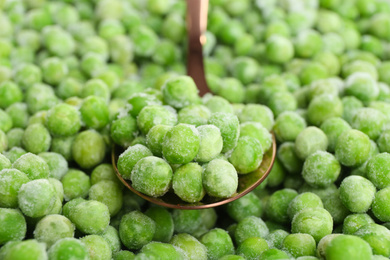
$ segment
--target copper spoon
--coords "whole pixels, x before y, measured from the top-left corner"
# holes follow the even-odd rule
[[[148,201],[161,206],[178,209],[202,209],[216,207],[231,202],[244,196],[254,189],[265,180],[272,168],[276,154],[276,144],[275,137],[272,133],[273,141],[272,147],[263,155],[263,160],[258,169],[251,173],[243,175],[239,175],[239,182],[237,191],[232,197],[223,199],[215,198],[206,195],[201,202],[195,203],[188,203],[183,201],[171,190],[161,197],[156,198],[148,196],[134,189],[131,185],[131,181],[124,180],[121,176],[116,166],[117,160],[119,155],[123,150],[117,146],[112,150],[112,164],[119,179],[126,187],[139,196]],[[206,40],[204,33],[207,27],[207,18],[208,0],[187,0],[187,18],[188,40],[188,49],[187,74],[193,78],[199,90],[199,94],[202,96],[210,91],[207,85],[204,69],[202,47]]]

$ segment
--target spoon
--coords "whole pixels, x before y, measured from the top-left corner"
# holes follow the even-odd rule
[[[215,207],[231,202],[244,196],[253,190],[265,180],[272,168],[276,154],[276,143],[274,134],[272,134],[273,142],[272,146],[263,156],[262,162],[258,169],[248,174],[242,175],[238,174],[238,186],[237,191],[231,198],[216,198],[206,195],[201,202],[195,203],[188,203],[183,201],[174,193],[172,189],[163,196],[157,198],[146,195],[134,189],[131,184],[132,181],[124,180],[117,169],[117,163],[118,157],[123,150],[120,146],[115,146],[112,151],[112,163],[116,174],[122,183],[133,192],[144,199],[152,203],[169,208],[182,209],[203,209]],[[204,69],[202,46],[206,41],[205,33],[207,26],[207,18],[208,0],[187,0],[187,18],[188,40],[188,49],[187,74],[193,78],[199,90],[199,94],[202,96],[210,91],[207,85]]]

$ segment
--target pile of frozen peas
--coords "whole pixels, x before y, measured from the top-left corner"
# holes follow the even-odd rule
[[[79,259],[214,259],[229,260],[252,259],[336,259],[388,259],[390,254],[390,3],[385,0],[298,0],[250,1],[210,0],[207,40],[204,50],[208,85],[214,94],[199,97],[193,81],[185,75],[186,51],[185,1],[144,0],[4,0],[0,4],[0,260]],[[218,208],[199,210],[172,210],[152,205],[125,189],[116,176],[109,158],[113,144],[123,147],[124,153],[118,158],[118,170],[125,179],[131,180],[136,189],[150,196],[159,196],[173,191],[184,201],[192,203],[201,200],[205,194],[221,198],[231,197],[236,190],[237,174],[246,174],[257,168],[271,144],[271,129],[275,134],[278,144],[277,158],[269,177],[255,190],[242,198]],[[223,183],[222,188],[213,181],[214,176]]]

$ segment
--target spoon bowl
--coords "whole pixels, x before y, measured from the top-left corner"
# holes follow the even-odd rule
[[[206,195],[201,202],[195,203],[187,203],[182,200],[170,189],[164,196],[156,198],[144,194],[136,190],[132,186],[131,181],[123,179],[117,168],[117,162],[119,155],[125,150],[117,145],[115,145],[112,150],[112,162],[116,175],[125,186],[133,192],[144,199],[154,204],[170,208],[181,209],[203,209],[215,207],[231,202],[244,196],[256,188],[260,184],[263,182],[270,172],[276,156],[276,144],[274,135],[272,133],[273,141],[272,147],[263,155],[262,162],[258,169],[250,173],[244,175],[240,174],[238,176],[238,188],[236,193],[231,198],[216,198]]]
[[[112,150],[112,164],[119,179],[126,187],[139,196],[152,203],[169,208],[182,209],[202,209],[216,207],[233,201],[242,197],[250,192],[263,182],[270,172],[274,162],[276,154],[276,143],[274,134],[272,133],[273,142],[271,147],[263,156],[262,162],[258,169],[250,173],[238,175],[238,186],[237,191],[231,198],[216,198],[206,195],[201,202],[195,203],[187,203],[182,200],[170,189],[164,196],[156,198],[144,194],[134,189],[130,181],[123,179],[117,168],[117,160],[123,149],[118,146],[114,146]],[[204,33],[207,27],[207,22],[208,0],[187,0],[187,17],[188,39],[187,68],[187,74],[192,77],[198,89],[201,96],[210,92],[205,77],[202,47],[206,40]]]

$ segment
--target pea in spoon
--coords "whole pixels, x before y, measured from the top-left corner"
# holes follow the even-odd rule
[[[276,154],[276,144],[275,137],[272,133],[273,142],[271,147],[263,156],[262,162],[258,169],[248,174],[242,175],[238,174],[238,186],[237,191],[231,198],[216,198],[206,195],[201,202],[195,203],[188,203],[183,201],[171,190],[167,192],[164,196],[156,198],[144,194],[136,190],[132,187],[131,182],[122,178],[117,168],[117,162],[119,154],[124,151],[120,147],[116,146],[112,151],[112,163],[116,173],[121,182],[129,189],[137,195],[150,202],[165,207],[179,209],[202,209],[216,207],[231,202],[244,196],[253,190],[265,180],[272,168]],[[187,67],[187,74],[193,78],[199,90],[199,94],[202,96],[207,93],[210,93],[205,76],[203,58],[202,46],[206,41],[205,33],[207,26],[208,0],[187,0],[187,20],[188,42]]]

